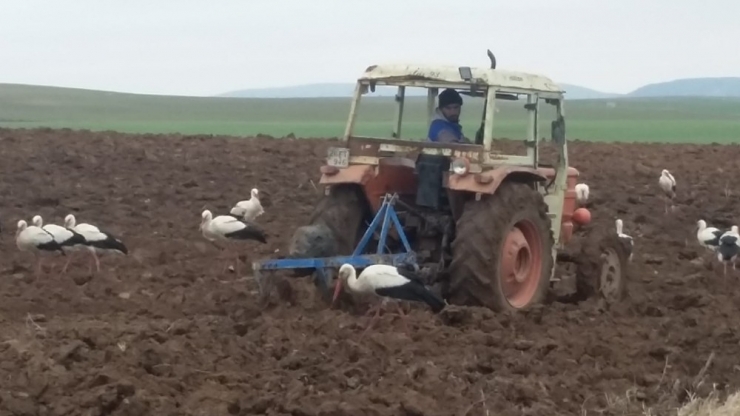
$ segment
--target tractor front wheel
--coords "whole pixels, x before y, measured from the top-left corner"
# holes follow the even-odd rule
[[[540,194],[525,183],[505,182],[499,187],[494,195],[485,195],[480,201],[472,200],[467,201],[462,214],[457,222],[455,239],[452,244],[453,257],[450,267],[450,278],[446,293],[449,302],[454,304],[484,306],[496,311],[506,311],[524,309],[545,299],[553,267],[552,247],[554,243],[546,204]]]

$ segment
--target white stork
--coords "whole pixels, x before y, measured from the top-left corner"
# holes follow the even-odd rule
[[[32,251],[37,260],[37,277],[41,274],[42,270],[41,259],[39,255],[42,252],[50,252],[59,251],[62,255],[66,255],[59,243],[57,243],[52,235],[41,228],[33,225],[28,226],[25,220],[19,220],[17,224],[16,239],[16,245],[20,251]]]
[[[706,221],[702,219],[697,221],[698,230],[697,233],[697,239],[700,245],[705,248],[715,253],[719,245],[719,239],[723,233],[722,231],[715,227],[708,227]]]
[[[73,214],[68,214],[65,218],[64,227],[72,230],[81,235],[85,238],[86,245],[92,254],[96,267],[96,271],[100,272],[100,264],[97,252],[106,252],[119,253],[124,255],[128,255],[128,250],[122,241],[109,232],[104,231],[93,225],[86,223],[76,224],[76,219]],[[64,267],[66,269],[71,259],[71,255]],[[90,272],[92,272],[92,262],[90,265]]]
[[[724,276],[726,276],[727,267],[727,263],[731,262],[733,266],[733,270],[736,270],[735,262],[740,251],[740,234],[738,234],[738,226],[732,225],[731,230],[722,234],[719,238],[719,244],[717,251],[718,260],[722,262],[724,267]]]
[[[251,191],[251,195],[249,200],[244,200],[237,202],[235,206],[230,211],[230,215],[238,219],[242,218],[246,221],[254,221],[256,217],[261,216],[264,212],[263,208],[259,199],[259,193],[257,188],[253,188]]]
[[[579,204],[583,205],[588,200],[589,196],[589,186],[584,183],[580,183],[575,185],[576,199]]]
[[[624,240],[629,242],[630,246],[630,252],[629,261],[632,261],[633,256],[634,240],[631,236],[623,233],[623,221],[620,219],[616,219],[615,225],[617,234],[620,239]]]
[[[360,295],[372,295],[384,299],[368,312],[369,315],[375,308],[376,312],[363,334],[371,328],[379,316],[381,307],[390,299],[423,302],[429,305],[433,312],[437,313],[446,307],[446,303],[427,288],[421,280],[412,272],[389,265],[377,264],[366,267],[357,278],[356,269],[351,264],[344,264],[339,268],[338,277],[332,303],[336,302],[345,281],[347,286],[352,293]],[[406,317],[398,303],[397,305],[399,314],[404,320],[404,327]]]
[[[250,223],[238,219],[231,215],[219,215],[214,218],[212,214],[209,210],[203,210],[200,227],[202,234],[206,239],[212,242],[218,240],[222,241],[255,240],[265,244],[267,243],[266,235],[262,230]],[[235,272],[239,275],[239,260],[237,252]]]
[[[720,243],[719,239],[723,233],[722,231],[715,227],[707,227],[706,221],[702,219],[697,221],[698,230],[697,231],[697,239],[700,245],[711,252],[716,253]]]
[[[667,170],[663,169],[660,176],[659,181],[659,185],[666,197],[665,204],[665,213],[668,213],[668,199],[672,200],[671,201],[671,211],[674,207],[672,202],[676,195],[676,181],[672,174]]]
[[[78,249],[87,245],[86,239],[80,234],[68,228],[53,224],[48,224],[44,225],[41,215],[37,215],[32,218],[32,224],[37,227],[41,228],[48,233],[51,234],[54,239],[62,248],[66,252]],[[70,260],[68,260],[60,273],[65,273]]]

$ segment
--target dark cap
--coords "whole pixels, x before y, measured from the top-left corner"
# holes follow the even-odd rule
[[[456,90],[449,88],[441,92],[438,97],[438,104],[440,108],[446,107],[451,104],[457,104],[462,105],[463,103],[462,97],[460,95]]]

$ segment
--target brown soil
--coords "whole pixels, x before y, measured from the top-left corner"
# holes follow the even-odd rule
[[[265,308],[258,306],[254,281],[220,273],[223,262],[215,258],[217,251],[200,236],[198,226],[204,206],[221,214],[256,185],[262,193],[266,212],[259,220],[269,233],[269,244],[244,243],[245,261],[274,256],[284,249],[295,227],[306,223],[320,194],[314,186],[328,141],[260,138],[245,140],[217,137],[130,135],[41,129],[37,130],[0,130],[0,223],[0,415],[490,415],[640,414],[642,405],[665,408],[679,403],[712,352],[715,356],[697,393],[705,395],[715,382],[719,389],[736,389],[740,383],[737,354],[740,340],[736,275],[723,282],[720,265],[713,271],[696,259],[703,253],[695,242],[694,225],[700,217],[721,228],[738,222],[732,214],[738,191],[726,199],[724,174],[740,170],[739,146],[674,146],[571,143],[571,160],[591,187],[594,227],[612,227],[615,216],[623,217],[626,232],[636,238],[628,300],[608,311],[594,299],[580,304],[552,303],[525,314],[505,315],[478,308],[453,309],[439,318],[419,307],[410,313],[411,333],[406,335],[394,315],[387,315],[362,343],[357,341],[367,319],[324,307],[305,278],[289,280],[291,302],[275,300]],[[131,249],[128,257],[102,256],[102,273],[89,277],[85,255],[62,277],[55,272],[35,279],[32,256],[18,252],[13,240],[16,220],[41,214],[47,223],[58,223],[72,211],[80,222],[95,223],[119,235]],[[678,206],[674,214],[663,215],[663,202],[656,194],[658,176],[664,166],[678,177]]]

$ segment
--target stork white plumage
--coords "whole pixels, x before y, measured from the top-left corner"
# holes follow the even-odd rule
[[[583,183],[579,183],[575,185],[576,199],[579,204],[583,205],[588,200],[589,196],[589,187],[587,184]]]
[[[421,280],[412,272],[389,265],[377,264],[366,267],[357,278],[356,269],[351,264],[343,264],[339,270],[333,300],[333,304],[341,292],[344,281],[352,294],[371,295],[384,299],[367,313],[371,314],[374,308],[376,312],[374,316],[363,333],[363,335],[371,328],[379,316],[381,307],[390,299],[423,302],[430,306],[433,312],[438,314],[447,304],[427,288]],[[397,303],[398,311],[406,327],[406,316]]]
[[[623,221],[620,219],[616,219],[615,224],[617,234],[620,239],[624,240],[629,242],[630,246],[630,252],[629,261],[632,261],[633,256],[634,240],[631,236],[623,233]]]
[[[666,169],[663,169],[660,176],[659,181],[659,185],[666,197],[665,202],[665,213],[668,213],[668,201],[671,200],[671,210],[675,209],[674,208],[673,201],[676,195],[676,181],[672,174]]]
[[[724,276],[726,276],[727,268],[727,263],[731,262],[733,266],[733,270],[736,270],[736,266],[735,262],[740,252],[740,235],[738,232],[738,226],[732,225],[731,230],[722,234],[719,238],[719,244],[717,251],[718,260],[722,262],[724,267]]]
[[[80,234],[65,227],[53,224],[48,224],[44,225],[41,215],[37,215],[32,218],[32,224],[37,227],[41,228],[48,233],[52,235],[53,239],[62,247],[63,251],[68,252],[87,246],[86,239]],[[66,271],[69,262],[69,258],[61,272],[63,275]]]
[[[39,227],[33,225],[29,226],[24,220],[19,220],[17,224],[16,239],[16,245],[20,251],[28,252],[29,251],[33,253],[37,261],[37,277],[42,273],[42,259],[39,254],[42,252],[52,252],[59,251],[63,256],[65,254],[61,246],[56,242],[51,234]]]
[[[698,230],[697,233],[697,239],[700,245],[705,248],[713,252],[715,252],[719,246],[719,239],[723,233],[722,231],[715,227],[708,227],[706,221],[702,219],[697,221]]]
[[[235,206],[230,210],[230,215],[234,216],[237,218],[242,218],[246,221],[254,221],[255,218],[263,214],[264,210],[259,199],[259,193],[257,188],[253,188],[251,191],[251,195],[249,200],[244,200],[237,202]]]
[[[252,224],[248,222],[240,220],[232,215],[221,215],[214,217],[209,210],[203,210],[200,227],[202,234],[208,241],[215,242],[216,240],[228,242],[231,241],[255,240],[265,244],[267,241],[264,231]],[[239,260],[237,252],[235,272],[239,275]]]
[[[85,238],[87,248],[91,253],[96,267],[96,271],[100,272],[100,264],[97,252],[102,252],[117,253],[127,255],[129,251],[122,241],[109,232],[100,229],[96,226],[86,223],[77,224],[74,214],[68,214],[65,218],[65,227],[72,230],[81,235]],[[71,255],[64,267],[66,269],[71,260]],[[92,274],[92,262],[90,265],[90,271]]]

